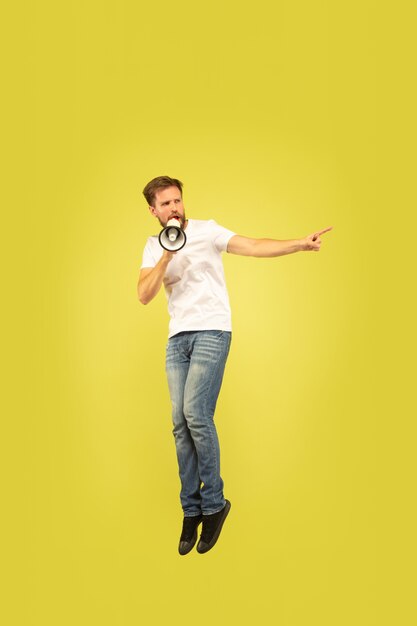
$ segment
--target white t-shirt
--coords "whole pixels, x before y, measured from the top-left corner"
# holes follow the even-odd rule
[[[168,302],[168,309],[170,316],[169,337],[183,331],[210,330],[222,330],[231,331],[231,313],[221,256],[222,251],[226,251],[228,242],[235,233],[219,225],[213,220],[201,220],[189,219],[185,231],[187,239],[185,246],[175,254],[169,264],[163,281]],[[144,248],[141,269],[154,267],[162,256],[163,250],[158,240],[158,236],[150,236]]]

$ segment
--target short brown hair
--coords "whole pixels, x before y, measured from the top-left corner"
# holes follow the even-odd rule
[[[148,205],[152,206],[155,201],[155,196],[157,191],[161,189],[167,188],[172,186],[176,186],[179,190],[182,197],[182,191],[183,183],[177,179],[166,176],[160,176],[153,179],[147,184],[143,190],[143,194],[148,204]]]

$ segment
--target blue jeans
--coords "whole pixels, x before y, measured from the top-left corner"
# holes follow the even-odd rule
[[[214,413],[222,382],[224,370],[231,343],[231,332],[218,330],[188,331],[179,333],[168,340],[166,352],[166,370],[172,405],[173,434],[175,441],[181,484],[180,500],[185,516],[216,513],[226,505],[223,493],[223,481],[220,475],[220,453],[218,437],[214,421]]]

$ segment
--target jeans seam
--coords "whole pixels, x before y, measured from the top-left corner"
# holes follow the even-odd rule
[[[207,406],[207,402],[209,395],[210,388],[215,378],[216,373],[219,371],[221,363],[219,359],[217,361],[216,367],[213,371],[213,374],[204,399],[204,409],[205,415],[208,415]],[[213,437],[212,424],[210,424],[210,434],[211,444],[214,451],[215,463],[216,469],[219,464],[219,470],[217,478],[219,482],[220,472],[220,464],[217,455],[216,447],[214,444]],[[225,357],[223,360],[223,370],[225,367],[228,352],[227,351]],[[213,416],[210,418],[213,423],[214,420],[214,411]],[[218,490],[218,484],[216,484],[216,490]],[[214,488],[212,496],[214,499],[214,492]],[[217,398],[216,403],[217,405]],[[220,394],[220,388],[219,391]]]

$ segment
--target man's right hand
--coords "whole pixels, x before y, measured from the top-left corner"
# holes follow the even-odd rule
[[[170,262],[175,255],[176,253],[176,251],[169,251],[165,249],[164,249],[163,253],[163,257],[166,261]]]

